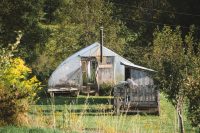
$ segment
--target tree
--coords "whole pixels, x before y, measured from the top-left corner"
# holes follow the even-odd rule
[[[191,74],[194,73],[199,67],[195,66],[196,61],[199,57],[195,54],[194,49],[195,44],[194,40],[193,35],[192,36],[193,31],[189,32],[189,35],[186,35],[183,39],[181,35],[180,27],[178,27],[174,30],[167,26],[166,26],[161,30],[157,29],[154,34],[153,49],[153,61],[154,65],[158,71],[158,75],[157,80],[160,84],[160,88],[166,93],[169,99],[173,104],[176,107],[178,115],[180,131],[184,133],[183,122],[183,114],[182,116],[183,107],[186,98],[191,99],[193,98],[187,94],[191,94],[187,90],[190,89],[187,84],[186,86],[186,81],[190,76],[194,76]],[[199,97],[198,93],[196,96]],[[191,85],[188,81],[187,83]]]
[[[184,0],[184,1],[179,0],[173,1],[175,0],[128,0],[124,1],[118,0],[111,0],[114,6],[113,17],[118,19],[122,21],[128,29],[128,31],[132,36],[136,36],[136,39],[131,40],[126,43],[126,48],[125,57],[137,64],[142,64],[146,66],[149,59],[148,57],[151,52],[152,45],[153,39],[153,33],[156,27],[162,28],[164,25],[168,25],[174,28],[178,25],[180,25],[180,30],[184,36],[188,33],[190,25],[194,25],[198,28],[200,21],[199,17],[200,11],[198,7],[200,0],[188,1]],[[199,36],[200,30],[196,31],[196,36]]]
[[[50,73],[54,70],[56,66],[70,55],[84,47],[85,47],[95,42],[99,42],[99,31],[101,26],[105,27],[104,28],[105,34],[104,43],[106,47],[108,47],[117,52],[123,54],[124,48],[126,41],[126,33],[124,32],[125,26],[119,21],[112,18],[112,4],[103,0],[89,1],[91,0],[60,0],[59,3],[55,5],[56,9],[54,8],[54,12],[51,12],[52,16],[54,16],[51,23],[44,25],[49,28],[51,32],[50,37],[46,43],[44,48],[36,54],[38,55],[35,63],[32,64],[33,68],[40,74],[44,75],[43,80],[45,79],[45,82],[48,78]]]
[[[23,39],[27,33],[31,33],[28,31],[32,31],[29,29],[35,29],[38,25],[38,23],[42,15],[41,9],[43,1],[41,0],[32,1],[28,0],[22,0],[24,1],[18,0],[13,1],[11,0],[5,0],[7,1],[1,0],[0,5],[0,17],[1,15],[0,22],[0,36],[0,44],[5,46],[5,45],[16,42],[15,41],[17,36],[16,31],[22,31],[24,34]]]
[[[113,19],[112,14],[112,8],[113,8],[112,4],[103,0],[92,1],[88,0],[79,0],[71,1],[63,0],[63,2],[59,8],[54,13],[58,15],[57,20],[62,25],[66,26],[72,24],[79,27],[81,30],[78,41],[79,41],[78,45],[82,47],[86,46],[99,40],[99,29],[102,25],[104,27],[105,37],[105,45],[110,48],[118,52],[119,53],[123,53],[123,49],[125,41],[125,34],[123,34],[123,28],[125,28],[123,24],[119,21],[115,19]]]
[[[48,28],[42,26],[41,22],[44,15],[43,8],[44,4],[44,0],[14,0],[16,1],[10,0],[1,0],[0,3],[0,46],[4,48],[8,48],[8,44],[12,44],[15,43],[17,36],[17,32],[20,31],[24,34],[23,35],[21,39],[20,44],[18,47],[18,51],[16,55],[21,57],[21,58],[25,59],[28,64],[32,64],[30,62],[34,61],[36,57],[37,56],[35,51],[43,48],[44,44],[48,38],[49,36],[49,32]]]
[[[198,67],[194,68],[197,70],[195,71],[188,76],[185,82],[185,84],[187,87],[186,93],[189,101],[188,104],[189,104],[188,107],[188,117],[190,120],[193,126],[200,128],[200,70],[199,72],[200,68],[200,64],[198,64]],[[200,62],[199,58],[198,61],[199,62]]]
[[[188,65],[187,63],[188,68],[187,72],[188,74],[187,78],[186,78],[184,83],[185,89],[185,93],[188,99],[188,116],[192,123],[192,125],[197,127],[200,128],[200,43],[198,39],[195,34],[196,34],[195,29],[197,29],[193,26],[192,25],[190,33],[186,35],[185,40],[187,47],[187,58],[189,61]]]
[[[167,0],[128,0],[124,1],[116,0],[111,0],[115,6],[113,16],[118,19],[122,21],[128,29],[129,34],[134,37],[133,39],[129,40],[125,47],[126,47],[126,51],[124,56],[135,63],[140,64],[147,65],[145,58],[146,54],[150,52],[149,50],[152,46],[153,32],[156,27],[157,26],[161,26],[157,23],[167,23],[166,20],[170,20],[170,13],[165,13],[154,10],[154,9],[169,10],[170,6]]]

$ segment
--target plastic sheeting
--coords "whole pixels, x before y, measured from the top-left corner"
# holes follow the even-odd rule
[[[99,57],[100,55],[100,44],[96,42],[96,43],[93,44],[77,52],[69,57],[59,65],[56,69],[52,74],[48,82],[49,89],[50,88],[60,87],[75,86],[81,86],[82,84],[82,78],[81,61],[81,57]],[[150,69],[136,65],[125,59],[119,55],[114,52],[103,46],[103,56],[113,56],[114,58],[114,77],[115,83],[118,83],[120,81],[125,80],[125,65],[128,65],[136,68],[145,70],[149,71],[154,70]]]

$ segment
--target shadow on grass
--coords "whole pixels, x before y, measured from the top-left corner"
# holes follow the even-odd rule
[[[107,96],[100,96],[102,97],[96,96],[92,96],[88,97],[86,96],[70,97],[60,96],[56,96],[54,99],[55,103],[54,104],[57,105],[63,105],[78,104],[84,104],[86,103],[91,105],[94,104],[107,104],[111,102],[112,102],[113,97]],[[36,104],[39,105],[50,105],[52,104],[51,102],[51,98],[49,97],[42,97],[44,98],[40,98]]]
[[[9,126],[5,126],[7,127],[1,127],[0,129],[0,133],[61,133],[61,131],[60,131],[56,129],[57,130],[52,129],[48,129],[44,128],[45,129],[39,128],[35,128],[21,127]]]

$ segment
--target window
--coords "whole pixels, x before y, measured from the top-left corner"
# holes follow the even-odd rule
[[[106,64],[112,64],[113,62],[113,57],[107,57],[106,60]]]

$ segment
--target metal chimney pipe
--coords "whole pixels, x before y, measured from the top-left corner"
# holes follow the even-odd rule
[[[103,56],[103,27],[100,27],[100,61],[102,64]]]

